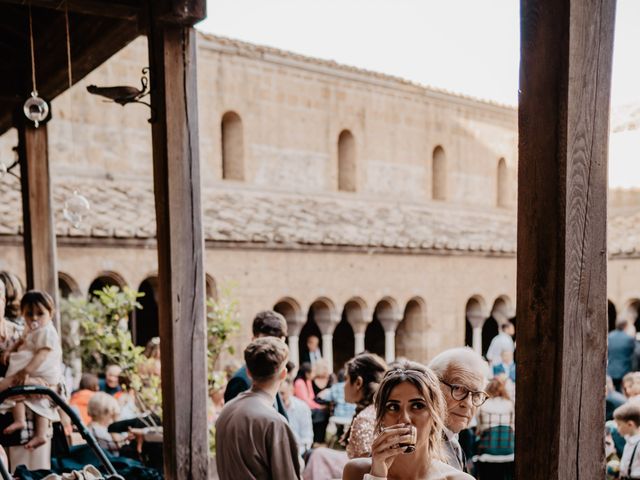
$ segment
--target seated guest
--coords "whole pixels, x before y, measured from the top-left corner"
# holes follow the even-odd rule
[[[301,364],[294,385],[294,395],[306,403],[311,410],[314,434],[314,442],[322,443],[324,440],[329,414],[327,407],[315,401],[315,395],[312,383],[314,373],[310,363],[306,362]]]
[[[640,403],[636,402],[629,402],[614,411],[614,418],[617,425],[617,429],[620,434],[626,438],[626,442],[620,462],[620,478],[627,479],[631,479],[640,478],[640,452],[637,451],[640,441]]]
[[[282,383],[280,389],[280,395],[286,409],[289,420],[289,425],[295,435],[300,454],[304,459],[306,453],[310,450],[313,443],[313,433],[312,416],[311,411],[307,404],[293,395],[293,385],[287,377]]]
[[[313,367],[314,374],[312,380],[312,386],[315,397],[322,391],[330,387],[333,383],[334,379],[328,363],[325,359],[319,359]]]
[[[112,433],[108,431],[109,425],[117,420],[120,414],[120,410],[118,402],[114,397],[104,392],[96,392],[91,398],[88,404],[88,414],[91,419],[88,428],[96,439],[101,448],[107,451],[114,456],[119,456],[121,448],[129,443],[130,435],[119,433]]]
[[[433,372],[414,362],[404,362],[403,365],[387,372],[379,387],[375,400],[376,423],[375,434],[371,449],[371,457],[350,460],[344,467],[343,480],[392,479],[451,480],[473,480],[471,476],[457,470],[440,460],[440,445],[442,441],[446,406],[438,379]]]
[[[377,355],[365,352],[357,355],[345,365],[346,377],[344,393],[346,402],[356,404],[356,414],[341,441],[346,446],[346,452],[323,448],[315,449],[309,460],[304,472],[304,480],[323,480],[329,478],[339,478],[348,459],[369,456],[374,435],[375,421],[375,409],[373,405],[373,400],[379,384],[387,368],[386,362]]]
[[[494,377],[487,386],[486,391],[490,398],[478,409],[477,416],[478,423],[476,427],[478,460],[477,461],[479,480],[511,480],[514,476],[514,419],[515,413],[514,404],[507,391],[506,380],[501,377]]]
[[[72,394],[69,403],[69,405],[77,411],[84,425],[88,425],[91,419],[88,413],[88,405],[91,398],[99,389],[99,380],[97,376],[89,373],[84,373],[81,378],[79,389]]]
[[[344,369],[341,369],[338,374],[338,381],[329,388],[321,392],[318,396],[322,401],[333,403],[333,413],[332,417],[340,424],[350,423],[355,413],[356,406],[354,404],[345,402],[345,373]]]
[[[289,351],[285,343],[279,339],[266,337],[254,340],[244,351],[246,367],[252,381],[251,389],[240,394],[233,400],[225,404],[216,423],[216,457],[217,469],[220,480],[255,479],[300,479],[299,455],[295,436],[287,422],[273,407],[281,383],[287,376],[286,365]]]
[[[445,399],[447,414],[445,419],[444,440],[444,454],[446,462],[450,465],[462,471],[467,471],[467,463],[465,455],[458,440],[458,434],[463,430],[469,428],[471,420],[475,417],[477,409],[487,400],[488,396],[484,391],[487,380],[488,366],[481,356],[468,347],[448,349],[434,357],[429,364],[429,368],[434,371],[440,382],[440,386]]]
[[[100,390],[111,395],[121,392],[122,390],[120,383],[120,376],[123,370],[117,365],[111,364],[106,367],[105,372],[105,376],[104,380],[100,380]]]

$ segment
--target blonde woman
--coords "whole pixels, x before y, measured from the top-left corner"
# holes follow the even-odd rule
[[[473,480],[471,476],[453,468],[442,461],[441,445],[446,411],[446,404],[437,378],[433,372],[414,362],[403,362],[394,369],[387,372],[381,383],[375,398],[376,418],[376,436],[371,447],[371,458],[352,459],[346,466],[343,475],[343,480]]]

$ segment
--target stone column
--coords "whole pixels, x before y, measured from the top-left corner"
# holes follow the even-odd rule
[[[333,371],[333,333],[323,334],[322,337],[323,346],[322,347],[323,358],[327,361],[330,367],[331,371]]]
[[[472,345],[473,350],[477,352],[480,355],[482,355],[482,328],[486,318],[482,315],[478,313],[474,312],[467,312],[467,319],[471,325],[473,330]]]
[[[385,360],[388,364],[395,360],[395,330],[391,330],[389,331],[385,331]]]
[[[297,366],[299,366],[299,335],[288,335],[289,355],[289,360],[293,362]]]
[[[355,332],[354,335],[354,342],[355,346],[354,350],[356,355],[363,352],[365,349],[365,332],[363,331],[361,332]]]
[[[286,317],[288,333],[289,355],[289,359],[297,366],[299,366],[299,335],[303,325],[304,325],[304,319],[302,315],[292,315]]]
[[[402,314],[390,308],[383,311],[378,312],[378,318],[385,332],[385,361],[388,363],[395,361],[395,333],[399,324],[402,320]]]
[[[323,344],[322,346],[323,358],[328,362],[330,370],[333,371],[333,332],[340,320],[340,318],[338,314],[327,309],[314,312],[315,317],[315,321],[321,331]]]

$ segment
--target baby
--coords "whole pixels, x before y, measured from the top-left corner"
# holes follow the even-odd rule
[[[54,304],[50,295],[45,292],[33,290],[26,292],[21,301],[21,312],[26,324],[24,334],[13,347],[5,353],[9,359],[7,378],[13,379],[12,385],[36,384],[54,387],[58,385],[61,379],[62,352],[59,336],[53,325],[52,318],[54,314]],[[4,429],[4,433],[8,434],[26,428],[26,408],[30,409],[35,415],[35,429],[34,434],[30,441],[23,446],[28,449],[34,449],[46,443],[46,437],[49,421],[55,421],[59,419],[57,411],[52,405],[48,398],[28,398],[13,407],[13,423]]]

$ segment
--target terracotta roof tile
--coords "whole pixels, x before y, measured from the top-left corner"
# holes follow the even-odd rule
[[[204,189],[202,203],[204,237],[209,242],[275,244],[284,246],[307,245],[322,245],[334,247],[377,247],[396,249],[492,252],[511,254],[515,253],[516,234],[514,213],[477,210],[467,211],[458,206],[374,201],[351,195],[332,194],[309,196],[299,194],[261,191],[245,188],[223,187],[215,189]],[[65,178],[54,180],[53,196],[55,207],[56,232],[60,236],[75,237],[148,239],[155,237],[155,213],[152,183],[134,179],[98,180]],[[5,176],[0,181],[0,235],[15,235],[21,232],[21,198],[18,179]],[[63,216],[63,204],[75,191],[87,197],[91,205],[90,213],[78,228],[74,228]]]

